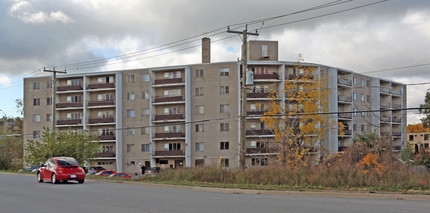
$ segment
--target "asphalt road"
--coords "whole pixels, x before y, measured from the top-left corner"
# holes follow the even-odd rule
[[[71,183],[55,185],[51,183],[37,183],[36,177],[8,174],[0,174],[0,213],[47,213],[56,212],[69,213],[98,212],[102,213],[119,212],[129,213],[160,212],[268,212],[320,212],[341,213],[368,212],[401,212],[414,213],[421,212],[430,213],[430,201],[383,199],[361,199],[309,196],[252,194],[238,194],[214,192],[152,186],[88,181],[83,184]]]

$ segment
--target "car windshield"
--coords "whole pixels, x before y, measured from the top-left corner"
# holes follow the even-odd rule
[[[73,158],[65,158],[63,159],[57,159],[59,166],[63,167],[70,166],[78,166],[78,165],[77,161]]]
[[[104,172],[99,172],[94,175],[99,175]]]

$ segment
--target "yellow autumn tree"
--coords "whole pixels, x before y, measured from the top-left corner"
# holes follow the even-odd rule
[[[329,115],[320,112],[328,112],[328,99],[330,92],[327,87],[327,77],[317,72],[314,67],[302,65],[299,62],[294,65],[294,68],[287,73],[284,90],[285,98],[285,103],[279,100],[279,96],[274,91],[271,96],[271,100],[263,117],[262,121],[266,123],[268,127],[274,130],[275,134],[275,139],[279,147],[279,152],[278,157],[281,165],[291,168],[295,168],[308,165],[310,163],[314,163],[320,155],[320,151],[324,149],[324,145],[321,143],[327,135],[329,128],[337,128],[337,124],[329,124]]]

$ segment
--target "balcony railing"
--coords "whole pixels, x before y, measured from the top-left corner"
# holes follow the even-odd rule
[[[181,138],[185,137],[185,133],[181,132],[173,132],[169,133],[156,133],[154,134],[154,138]]]
[[[302,80],[307,79],[311,80],[315,78],[315,76],[311,75],[297,75],[289,74],[288,77],[289,80]]]
[[[169,115],[155,115],[154,118],[155,121],[168,120],[180,120],[184,119],[184,114],[173,114]]]
[[[185,155],[183,150],[173,150],[169,151],[154,151],[154,156],[183,156]]]
[[[90,101],[89,103],[88,101],[88,106],[104,106],[115,105],[115,102],[113,101]]]
[[[391,118],[392,117],[386,116],[381,116],[381,121],[388,122],[390,122]]]
[[[247,111],[247,115],[255,115],[253,116],[257,115],[261,115],[259,116],[265,115],[263,114],[267,111]]]
[[[185,101],[185,100],[184,96],[170,96],[166,97],[155,97],[154,99],[154,103],[170,102]]]
[[[390,107],[390,103],[382,102],[380,104],[381,107],[389,108]]]
[[[338,80],[338,84],[350,86],[352,86],[352,81],[348,79],[341,79],[339,78]]]
[[[339,95],[338,97],[338,101],[349,102],[353,101],[352,100],[352,97],[351,96],[347,96]]]
[[[74,85],[72,86],[59,86],[57,87],[57,91],[63,91],[78,90],[82,90],[82,86],[80,85]]]
[[[394,131],[393,133],[392,131],[392,136],[400,137],[402,134],[402,133],[398,131]]]
[[[115,84],[113,83],[99,83],[97,84],[89,84],[87,88],[90,89],[100,89],[111,88],[115,88]]]
[[[390,93],[391,91],[391,89],[389,88],[384,87],[380,87],[380,91],[384,93]]]
[[[56,104],[56,108],[61,108],[76,107],[82,107],[82,103],[80,102],[67,102],[65,103],[58,103]]]
[[[74,120],[57,120],[56,123],[58,125],[72,125],[81,124],[81,119],[76,119]]]
[[[352,118],[352,114],[350,113],[339,113],[338,116],[339,118],[343,118],[350,119]]]
[[[393,103],[392,106],[392,107],[397,109],[401,108],[402,104],[397,104]]]
[[[116,138],[114,134],[110,134],[112,135],[100,135],[97,137],[101,140],[115,140]]]
[[[393,95],[400,96],[401,95],[401,91],[397,90],[393,90],[392,93]]]
[[[345,135],[352,135],[352,131],[347,129],[343,129],[345,130],[342,130],[344,136]]]
[[[263,147],[265,148],[246,148],[246,152],[247,154],[251,154],[268,153],[278,153],[280,151],[279,148],[269,148]]]
[[[246,130],[246,135],[274,135],[274,131],[270,129],[262,129],[258,130]]]
[[[278,80],[279,78],[278,73],[273,73],[271,74],[254,74],[254,78],[255,80],[262,79],[271,79]]]
[[[115,157],[116,156],[114,152],[104,152],[102,153],[98,153],[94,156],[97,157]]]
[[[114,118],[112,117],[110,118],[89,118],[88,121],[89,124],[104,123],[112,123],[114,122]]]
[[[400,117],[396,117],[396,116],[392,118],[392,122],[399,123],[403,122],[402,121],[402,118]]]
[[[184,82],[182,78],[173,78],[169,79],[157,79],[154,81],[154,85],[169,84],[184,83]]]
[[[261,92],[257,92],[255,93],[247,93],[247,98],[270,98],[271,94],[272,93]]]

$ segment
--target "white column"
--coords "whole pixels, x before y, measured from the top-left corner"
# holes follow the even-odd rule
[[[116,129],[115,133],[116,141],[116,160],[117,172],[122,172],[122,131],[123,133],[122,126],[122,73],[120,72],[121,73],[116,73],[115,80],[115,98],[116,116],[115,125]]]

